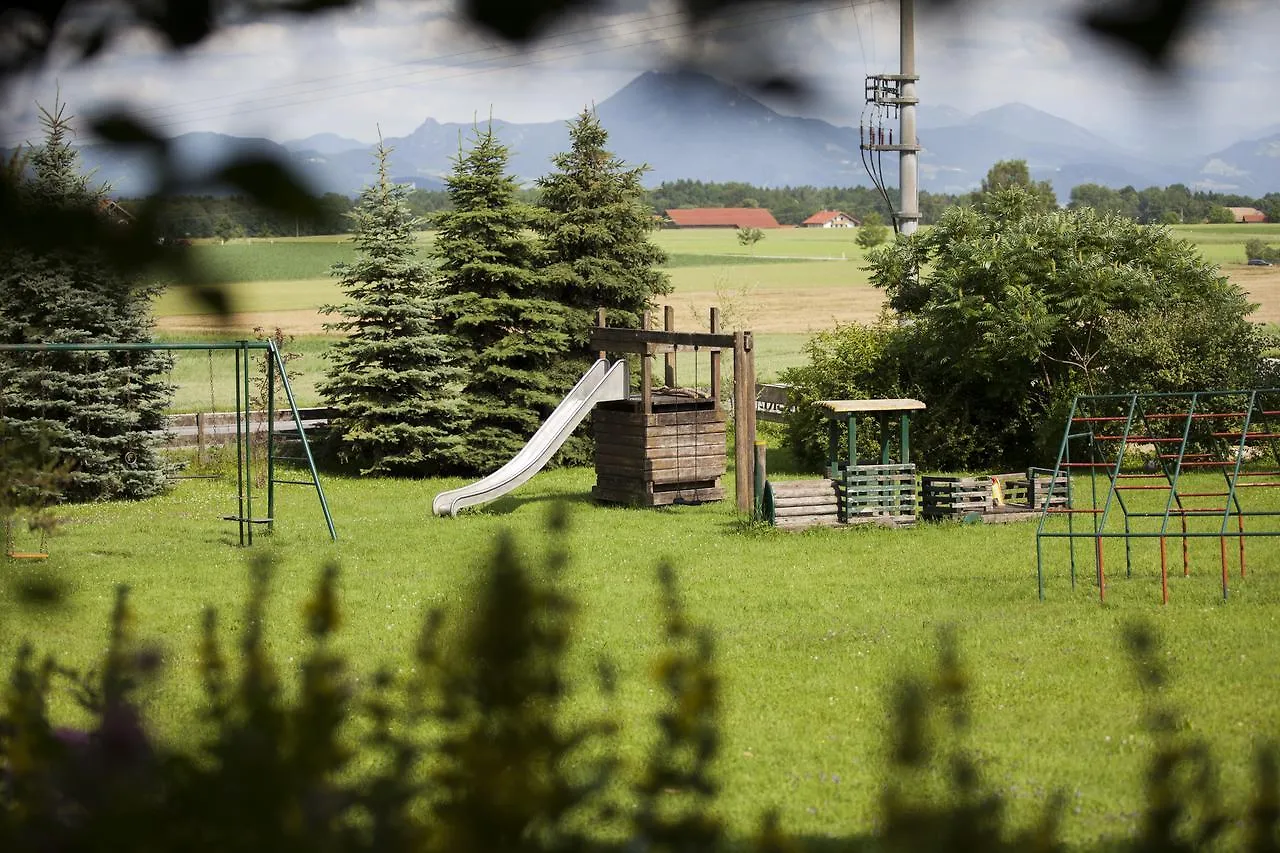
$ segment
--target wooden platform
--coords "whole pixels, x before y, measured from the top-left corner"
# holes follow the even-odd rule
[[[653,506],[714,501],[725,498],[720,480],[727,468],[725,415],[711,399],[657,393],[652,396],[652,414],[643,414],[639,398],[601,403],[593,411],[597,481],[591,495],[598,501],[639,506]]]

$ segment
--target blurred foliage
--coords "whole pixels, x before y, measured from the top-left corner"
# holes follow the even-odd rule
[[[250,590],[233,654],[226,651],[217,613],[206,611],[197,659],[204,697],[181,745],[158,739],[139,703],[142,690],[161,676],[163,654],[139,638],[125,588],[118,590],[102,661],[88,672],[73,672],[26,644],[15,656],[0,694],[0,849],[8,851],[380,851],[708,851],[742,849],[721,824],[716,768],[721,740],[719,685],[710,633],[684,613],[672,568],[659,569],[661,642],[653,671],[662,693],[646,758],[630,769],[619,758],[616,720],[569,710],[573,689],[567,672],[576,605],[558,586],[569,561],[565,509],[553,509],[545,557],[532,565],[512,539],[501,537],[468,596],[425,616],[411,665],[398,673],[379,667],[369,679],[333,648],[341,620],[336,566],[324,566],[304,613],[310,646],[294,669],[278,670],[263,621],[273,568],[265,556],[252,561]],[[753,846],[760,851],[840,850],[925,851],[1059,851],[1062,795],[1052,795],[1028,825],[1014,824],[1002,793],[984,781],[981,760],[968,745],[970,684],[954,634],[942,631],[932,671],[902,675],[890,693],[891,730],[881,762],[881,810],[874,828],[820,841],[789,837],[777,814],[765,815]],[[1235,832],[1256,852],[1280,850],[1280,777],[1273,745],[1258,749],[1255,794],[1230,812],[1219,795],[1215,758],[1167,700],[1169,677],[1154,633],[1131,627],[1125,637],[1142,692],[1153,749],[1146,776],[1146,803],[1133,838],[1113,840],[1109,850],[1199,851]],[[60,727],[50,714],[52,699],[67,690],[91,721],[83,728]],[[599,691],[616,688],[613,664],[599,661]]]

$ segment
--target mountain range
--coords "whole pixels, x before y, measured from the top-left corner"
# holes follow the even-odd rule
[[[695,72],[645,72],[595,108],[610,137],[610,148],[627,163],[647,163],[646,185],[684,178],[713,182],[739,181],[762,186],[806,185],[825,186],[870,185],[859,148],[860,130],[816,119],[784,115],[730,85]],[[919,108],[921,188],[934,192],[958,193],[975,189],[994,161],[1026,159],[1035,180],[1050,180],[1063,200],[1078,183],[1098,183],[1113,187],[1185,184],[1191,188],[1258,196],[1280,189],[1280,127],[1260,138],[1240,141],[1221,150],[1163,162],[1151,152],[1125,150],[1082,126],[1016,102],[969,116],[949,107],[924,104]],[[179,170],[194,174],[231,155],[249,153],[273,156],[288,163],[317,191],[356,195],[373,177],[372,145],[328,133],[285,142],[190,132],[171,140]],[[443,123],[428,117],[407,136],[387,139],[394,178],[427,189],[439,188],[473,129],[470,123]],[[518,124],[495,119],[491,122],[499,139],[511,149],[510,170],[526,183],[551,170],[551,156],[568,148],[567,118],[560,121]],[[120,196],[140,195],[151,187],[146,161],[92,144],[81,149],[86,164]],[[896,185],[897,155],[883,156],[885,181]]]

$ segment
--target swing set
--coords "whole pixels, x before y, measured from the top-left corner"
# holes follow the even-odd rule
[[[259,341],[147,343],[64,343],[0,344],[0,352],[108,352],[207,351],[211,360],[215,352],[233,352],[235,357],[235,404],[234,427],[236,452],[237,496],[236,511],[222,518],[237,523],[240,546],[252,545],[255,527],[273,528],[276,515],[275,485],[302,485],[314,488],[331,540],[337,541],[336,531],[285,366],[285,360],[273,339]],[[267,401],[265,454],[266,458],[266,515],[255,516],[254,503],[251,392],[253,357],[255,353],[265,353],[265,385]],[[302,452],[302,456],[282,456],[278,451],[277,426],[288,426],[288,422],[278,425],[275,416],[275,393],[277,378],[286,398],[292,423]],[[15,549],[11,519],[6,525],[5,553],[11,559],[45,559],[48,555],[44,546],[46,533],[42,527],[40,551],[24,552]],[[296,479],[278,477],[277,462],[289,461],[304,464],[310,478]]]

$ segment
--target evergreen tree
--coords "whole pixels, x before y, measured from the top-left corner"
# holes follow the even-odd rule
[[[6,435],[26,446],[42,446],[50,459],[70,468],[61,482],[61,499],[80,501],[113,498],[144,498],[160,492],[167,482],[154,431],[163,428],[163,411],[172,393],[164,377],[172,362],[167,353],[142,351],[72,352],[7,353],[0,361],[0,416]],[[149,342],[152,325],[150,306],[159,289],[127,276],[77,234],[68,232],[58,249],[47,251],[16,247],[0,256],[0,342],[11,344],[42,343]],[[71,224],[102,215],[106,188],[93,188],[80,172],[77,152],[70,146],[71,122],[60,104],[53,111],[41,110],[47,139],[31,152],[28,176],[18,185],[19,198],[30,205],[43,205],[65,211]],[[39,503],[52,496],[32,494],[28,498]]]
[[[363,474],[426,475],[456,468],[457,435],[461,433],[459,395],[462,374],[453,341],[439,329],[441,287],[432,270],[415,255],[416,231],[421,224],[408,207],[408,186],[392,184],[388,172],[389,149],[380,142],[376,150],[377,181],[363,192],[351,216],[357,254],[354,262],[335,264],[333,271],[350,301],[340,306],[327,306],[323,311],[343,318],[324,327],[345,335],[331,348],[329,374],[319,389],[336,414],[332,425],[341,444],[338,454],[342,462],[359,466]]]
[[[517,201],[517,181],[506,173],[509,150],[496,139],[491,126],[476,130],[473,148],[459,155],[447,183],[452,209],[438,215],[435,249],[445,293],[444,312],[465,355],[470,374],[462,399],[471,424],[459,437],[463,465],[475,472],[492,472],[520,451],[565,391],[550,373],[556,358],[567,350],[566,310],[548,296],[539,246],[527,232],[533,217],[532,208]]]
[[[547,277],[558,300],[571,309],[573,344],[585,357],[586,346],[597,308],[606,308],[611,325],[638,328],[641,314],[653,306],[654,298],[672,291],[668,278],[658,267],[668,259],[664,251],[648,239],[656,225],[640,181],[648,166],[629,167],[605,148],[609,136],[592,110],[584,110],[570,125],[571,150],[553,157],[556,171],[538,180],[542,210],[537,226],[548,254]]]

